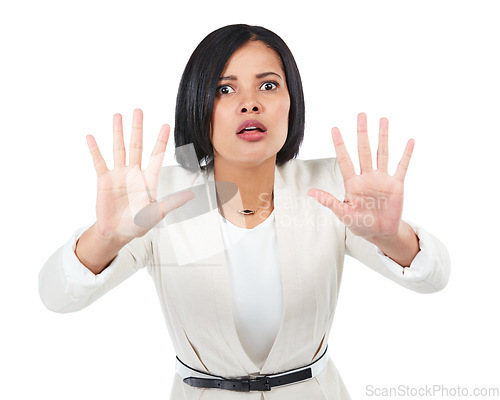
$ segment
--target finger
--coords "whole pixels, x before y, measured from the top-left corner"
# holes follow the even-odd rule
[[[365,113],[359,113],[357,119],[357,131],[358,147],[358,151],[360,166],[360,172],[362,173],[369,172],[373,170],[372,162],[372,158],[369,141],[367,130],[367,117]]]
[[[126,155],[123,135],[122,116],[119,114],[115,114],[113,118],[113,146],[114,164],[114,168],[121,167],[125,167],[125,161]]]
[[[143,112],[139,109],[135,109],[133,115],[132,132],[130,145],[129,160],[129,166],[137,166],[141,169],[141,165],[143,142]]]
[[[340,201],[329,193],[319,189],[309,189],[308,195],[314,198],[321,204],[326,207],[331,209],[340,220],[342,221],[346,213],[346,208],[349,206],[344,203]]]
[[[394,177],[402,181],[404,181],[405,177],[409,164],[414,147],[415,142],[414,139],[410,139],[407,144],[403,155],[399,163],[396,171],[394,175]]]
[[[162,166],[167,144],[169,139],[170,127],[168,124],[163,124],[161,128],[154,148],[146,169],[149,173],[155,176],[159,175]]]
[[[379,128],[379,141],[377,153],[377,169],[382,172],[387,172],[388,168],[388,122],[387,118],[381,118]]]
[[[337,161],[345,183],[349,178],[356,175],[353,164],[345,146],[343,139],[339,130],[336,126],[332,130],[332,139],[334,144],[337,157]]]
[[[86,135],[86,139],[93,161],[95,169],[97,173],[98,177],[108,172],[109,171],[96,143],[95,138],[91,135]]]

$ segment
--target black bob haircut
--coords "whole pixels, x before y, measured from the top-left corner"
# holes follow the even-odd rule
[[[249,41],[261,41],[276,52],[281,60],[290,97],[290,105],[287,140],[276,156],[276,164],[279,166],[296,157],[304,136],[305,114],[305,105],[302,84],[298,68],[291,52],[283,40],[273,32],[260,26],[252,26],[244,24],[234,24],[217,29],[204,38],[196,48],[190,58],[186,66],[181,79],[177,96],[175,119],[174,139],[176,148],[175,157],[177,162],[183,167],[190,170],[194,170],[207,165],[212,161],[214,156],[212,144],[210,140],[210,126],[216,92],[220,77],[228,60],[233,53]],[[177,151],[177,147],[189,144],[193,143],[196,154],[198,165],[193,165],[187,157]]]

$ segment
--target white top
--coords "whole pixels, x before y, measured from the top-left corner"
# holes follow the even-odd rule
[[[262,368],[278,333],[281,324],[283,312],[283,300],[281,276],[276,230],[273,210],[266,220],[252,229],[238,227],[220,215],[220,223],[227,252],[228,264],[232,283],[233,315],[237,332],[243,347],[255,364]]]

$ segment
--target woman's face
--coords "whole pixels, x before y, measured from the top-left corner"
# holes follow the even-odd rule
[[[286,140],[288,128],[288,118],[290,106],[290,99],[285,76],[280,59],[277,53],[261,41],[250,41],[232,54],[227,63],[221,77],[215,98],[211,124],[211,139],[214,150],[214,157],[232,163],[248,166],[256,166],[271,158],[274,164],[277,152],[281,149]]]

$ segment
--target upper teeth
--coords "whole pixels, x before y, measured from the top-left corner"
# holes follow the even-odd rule
[[[250,127],[245,128],[245,130],[254,130],[259,128],[252,126]]]

